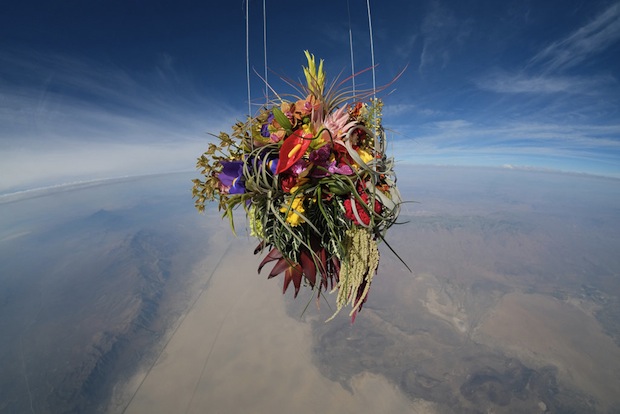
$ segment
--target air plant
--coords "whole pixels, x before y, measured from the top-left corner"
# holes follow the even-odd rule
[[[284,274],[283,292],[293,283],[295,298],[304,284],[317,291],[317,299],[325,291],[337,291],[337,308],[331,319],[345,306],[351,305],[350,316],[354,319],[367,299],[371,283],[379,263],[378,243],[385,242],[386,231],[396,222],[402,201],[396,185],[393,159],[386,156],[384,133],[381,123],[382,101],[372,97],[371,91],[354,92],[345,86],[348,79],[327,84],[322,60],[317,64],[313,55],[306,51],[307,66],[303,67],[305,85],[286,81],[298,91],[288,100],[274,92],[277,99],[261,109],[257,115],[233,126],[232,134],[220,133],[218,145],[212,143],[196,164],[204,178],[194,180],[193,194],[197,210],[204,211],[206,201],[217,200],[224,216],[229,218],[234,232],[233,210],[241,205],[245,209],[251,235],[260,240],[255,253],[268,252],[258,267],[259,273],[267,264],[274,263],[268,278]]]

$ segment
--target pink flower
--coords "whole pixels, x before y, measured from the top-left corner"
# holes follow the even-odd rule
[[[348,111],[346,106],[345,106],[331,113],[330,113],[324,122],[324,127],[328,129],[331,135],[332,139],[339,141],[348,131],[352,127],[357,123],[354,121],[349,121],[350,119]]]

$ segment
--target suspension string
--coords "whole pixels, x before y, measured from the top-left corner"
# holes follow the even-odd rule
[[[371,15],[370,4],[370,0],[367,0],[367,10],[369,26],[370,40],[371,58],[372,72],[373,94],[373,99],[376,99],[376,88],[375,67],[374,48],[373,41],[372,20]]]
[[[254,141],[252,136],[251,125],[252,110],[251,105],[251,95],[250,72],[250,55],[249,48],[250,50],[249,39],[249,0],[245,0],[246,8],[246,28],[245,26],[246,34],[246,72],[247,88],[248,110],[247,133],[249,137],[251,149],[254,150]]]
[[[252,112],[251,107],[251,96],[250,73],[250,63],[249,40],[249,0],[245,0],[246,10],[246,24],[245,28],[246,32],[246,75],[247,87],[248,109],[248,118],[251,117]]]
[[[355,95],[356,88],[355,81],[355,72],[354,61],[353,40],[352,35],[351,20],[349,0],[347,0],[348,24],[349,22],[349,36],[350,50],[351,62],[352,84],[352,91],[354,97]]]
[[[269,103],[268,90],[269,92],[268,83],[267,56],[267,31],[266,8],[266,0],[263,0],[263,36],[264,58],[264,71],[265,93],[266,105]]]
[[[374,142],[375,146],[375,150],[379,152],[383,152],[384,148],[384,140],[385,138],[382,133],[381,136],[378,136],[380,132],[378,127],[377,112],[376,85],[375,64],[372,22],[370,4],[370,0],[367,0],[367,9],[369,29],[370,41],[371,60],[372,76],[373,98],[373,103],[375,112],[373,126]],[[377,164],[375,163],[373,167],[374,170],[377,171]]]

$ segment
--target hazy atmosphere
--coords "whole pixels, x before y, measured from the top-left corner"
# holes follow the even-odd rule
[[[413,270],[410,274],[391,252],[383,248],[382,259],[368,302],[352,326],[346,312],[327,324],[323,322],[332,314],[334,294],[316,304],[310,290],[303,290],[297,299],[281,294],[282,277],[271,280],[255,271],[260,258],[252,255],[255,243],[242,229],[234,238],[214,207],[201,216],[194,211],[189,193],[191,175],[186,173],[112,181],[46,192],[0,204],[0,323],[3,333],[0,349],[1,412],[127,412],[135,413],[204,412],[405,412],[437,413],[518,412],[616,412],[620,407],[617,389],[620,384],[620,285],[618,281],[620,237],[618,216],[620,187],[615,179],[551,173],[492,169],[402,166],[402,189],[406,198],[420,201],[407,207],[401,218],[409,223],[395,227],[387,239]]]
[[[388,413],[620,413],[620,83],[620,2],[607,0],[493,1],[474,0],[266,2],[222,2],[11,2],[0,17],[0,413],[203,413],[207,412]],[[283,79],[300,79],[305,49],[324,59],[328,79],[349,77],[352,58],[356,72],[372,66],[368,3],[371,7],[377,85],[385,85],[402,75],[382,93],[389,156],[395,156],[398,185],[404,199],[399,223],[388,231],[387,240],[411,270],[384,244],[380,245],[381,261],[366,304],[353,325],[346,311],[327,324],[335,308],[335,295],[326,293],[318,302],[310,288],[282,295],[283,279],[256,273],[262,258],[239,210],[236,237],[213,203],[199,215],[191,195],[196,159],[217,135],[265,104],[265,79],[277,92],[290,92]],[[371,71],[355,77],[357,88],[372,87]]]

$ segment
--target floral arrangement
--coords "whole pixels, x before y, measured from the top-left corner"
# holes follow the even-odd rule
[[[317,300],[324,290],[337,291],[337,309],[331,319],[345,306],[350,305],[352,321],[367,299],[371,283],[379,263],[378,242],[384,241],[385,232],[397,219],[401,201],[396,185],[393,159],[386,157],[384,132],[381,123],[382,101],[372,97],[372,90],[358,93],[342,88],[343,82],[326,85],[322,59],[317,67],[315,57],[306,51],[307,66],[303,68],[306,84],[293,85],[298,93],[285,96],[276,95],[277,99],[261,109],[258,115],[234,126],[231,134],[219,133],[219,144],[210,143],[207,151],[198,158],[197,167],[205,179],[194,179],[193,195],[197,209],[202,212],[207,201],[219,201],[219,207],[229,219],[234,233],[233,209],[241,205],[245,210],[251,235],[261,240],[254,253],[268,252],[258,267],[259,273],[266,264],[275,262],[268,278],[284,273],[283,294],[293,282],[295,298],[302,284],[318,290]]]

